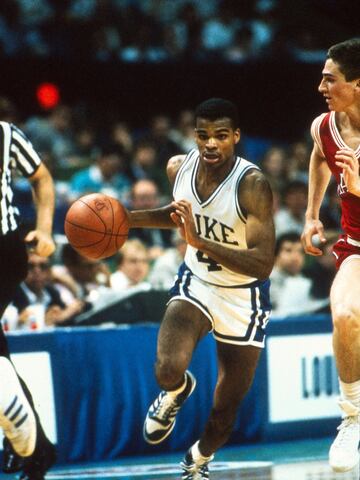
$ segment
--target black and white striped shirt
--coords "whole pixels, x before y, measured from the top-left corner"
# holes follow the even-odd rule
[[[30,177],[35,173],[41,162],[41,159],[34,149],[31,143],[20,129],[14,125],[6,122],[0,122],[0,219],[1,223],[0,228],[0,235],[4,235],[17,229],[19,218],[19,211],[13,201],[14,194],[12,188],[12,177],[15,170],[17,170],[25,177]]]

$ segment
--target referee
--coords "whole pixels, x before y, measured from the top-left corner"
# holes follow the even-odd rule
[[[12,123],[0,121],[0,316],[2,316],[6,308],[11,301],[17,286],[27,275],[27,248],[44,257],[51,255],[56,248],[51,235],[54,209],[54,187],[52,177],[24,133]],[[20,480],[43,480],[46,472],[55,461],[55,448],[45,435],[34,407],[31,395],[24,382],[17,374],[11,362],[6,338],[0,325],[0,425],[4,433],[3,471],[7,473],[22,471]],[[36,227],[22,239],[19,228],[20,223],[18,210],[13,201],[12,179],[15,171],[28,179],[31,184],[36,211]]]

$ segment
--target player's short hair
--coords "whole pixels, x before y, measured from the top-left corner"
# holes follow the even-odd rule
[[[235,104],[231,101],[220,98],[211,98],[203,102],[198,105],[195,110],[195,121],[199,118],[204,118],[209,120],[214,121],[221,118],[230,118],[233,129],[239,128],[239,119],[238,110]]]
[[[334,45],[330,47],[327,53],[327,58],[332,60],[339,65],[340,71],[344,74],[346,81],[351,81],[360,78],[360,37],[356,38],[353,38],[340,43]]]

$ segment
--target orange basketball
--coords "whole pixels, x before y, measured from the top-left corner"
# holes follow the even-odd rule
[[[120,202],[114,198],[100,193],[94,193],[78,198],[70,207],[66,214],[64,227],[66,236],[70,244],[81,254],[86,257],[93,259],[101,259],[109,257],[115,254],[121,247],[127,239],[129,227],[128,219],[124,208]]]

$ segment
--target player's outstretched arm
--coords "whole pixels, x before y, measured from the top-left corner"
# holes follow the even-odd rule
[[[36,172],[28,179],[30,180],[33,192],[36,211],[36,225],[35,230],[29,232],[25,239],[26,242],[34,242],[35,244],[34,250],[38,255],[45,256],[51,255],[55,249],[55,244],[52,238],[52,228],[54,211],[55,199],[54,186],[52,178],[48,170],[44,164],[40,164]]]
[[[308,201],[303,232],[301,238],[305,252],[311,255],[318,256],[323,254],[322,250],[315,245],[314,245],[315,234],[321,243],[325,243],[324,228],[322,223],[319,218],[320,209],[326,190],[330,180],[331,174],[330,170],[325,159],[316,143],[314,143],[314,147],[311,154],[309,168],[309,178]]]

